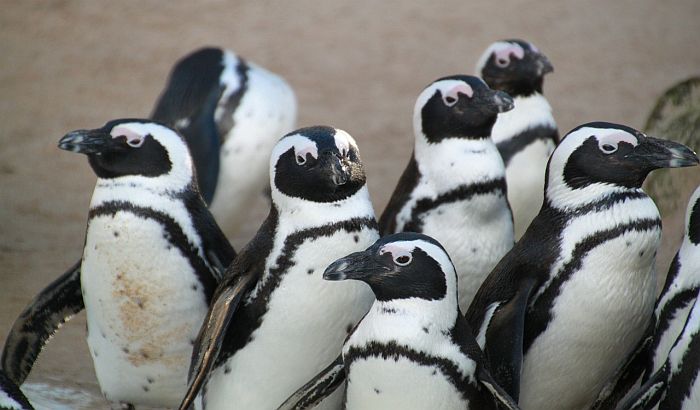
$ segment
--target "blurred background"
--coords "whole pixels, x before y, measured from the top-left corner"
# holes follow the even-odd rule
[[[614,121],[642,129],[657,97],[674,84],[700,72],[700,4],[697,0],[533,1],[528,0],[411,2],[407,1],[209,1],[187,2],[150,1],[114,2],[81,0],[2,0],[0,19],[0,274],[0,342],[4,339],[16,316],[38,291],[81,257],[89,199],[96,179],[84,157],[58,150],[56,141],[71,129],[99,127],[113,118],[149,116],[174,61],[204,44],[224,47],[283,76],[295,89],[299,104],[299,126],[326,124],[347,130],[359,143],[377,216],[381,213],[409,157],[413,142],[411,119],[415,98],[424,87],[438,77],[460,73],[472,74],[477,58],[492,41],[518,37],[532,42],[553,61],[555,72],[545,79],[545,93],[551,104],[562,135],[578,124],[594,120]],[[84,336],[83,313],[66,325],[48,346],[28,380],[29,395],[40,407],[107,408],[97,386]],[[661,281],[682,234],[682,216],[689,193],[700,181],[700,169],[673,170],[682,183],[677,193],[681,211],[664,214],[664,250],[659,257]],[[239,236],[232,239],[237,250],[248,241],[268,211],[262,199]]]

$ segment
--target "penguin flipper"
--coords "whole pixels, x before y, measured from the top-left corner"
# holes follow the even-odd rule
[[[207,376],[214,365],[221,348],[228,326],[239,303],[257,277],[250,270],[238,275],[229,275],[226,280],[218,287],[203,323],[194,346],[190,367],[188,390],[181,403],[179,409],[184,410],[188,409],[198,394]]]
[[[491,321],[487,324],[484,350],[491,369],[492,375],[497,382],[516,402],[519,397],[520,377],[523,358],[523,348],[525,319],[526,311],[530,294],[535,285],[535,280],[524,280],[511,298],[500,303],[494,312]]]
[[[17,385],[0,369],[0,409],[10,409],[33,410],[33,407]]]
[[[387,206],[379,219],[379,226],[380,236],[388,235],[393,233],[397,233],[397,223],[396,219],[398,214],[408,201],[412,192],[418,183],[420,176],[420,172],[415,158],[415,154],[412,154],[411,158],[406,168],[400,178]]]
[[[650,410],[654,408],[663,397],[668,385],[668,380],[670,371],[668,362],[666,362],[657,372],[653,374],[647,382],[643,385],[630,397],[617,408],[621,410]]]
[[[649,358],[651,345],[653,338],[653,331],[655,327],[655,322],[653,317],[645,333],[645,337],[640,341],[635,351],[631,354],[615,376],[601,391],[598,397],[591,408],[591,410],[615,409],[617,405],[641,378],[645,370]]]
[[[84,302],[82,297],[80,276],[82,261],[78,261],[74,266],[40,292],[27,306],[14,323],[6,340],[1,359],[2,369],[13,383],[21,385],[29,374],[35,361],[46,343],[53,335],[58,328],[75,314],[84,309]]]
[[[346,377],[343,359],[341,353],[331,364],[289,397],[277,410],[302,410],[312,408],[319,404],[325,398],[334,392],[342,383]]]
[[[478,378],[483,385],[489,390],[493,397],[499,405],[499,408],[510,410],[518,410],[520,409],[518,405],[502,387],[498,385],[489,372],[483,367],[481,367]]]

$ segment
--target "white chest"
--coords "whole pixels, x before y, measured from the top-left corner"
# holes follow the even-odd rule
[[[350,410],[361,409],[464,409],[467,404],[461,394],[449,380],[445,377],[437,366],[427,365],[421,365],[402,357],[395,360],[386,360],[375,356],[355,361],[350,365],[347,387],[347,403],[346,408]]]
[[[375,229],[365,228],[358,232],[337,231],[331,235],[305,241],[299,246],[291,257],[292,266],[284,274],[279,284],[270,296],[266,312],[259,327],[253,332],[251,341],[213,372],[207,383],[205,397],[206,409],[222,409],[226,408],[257,409],[275,408],[299,387],[309,380],[336,358],[348,333],[368,310],[374,298],[368,285],[353,281],[331,282],[322,280],[322,273],[331,262],[352,252],[363,250],[379,238]],[[281,249],[275,248],[270,260],[277,260]]]
[[[187,372],[192,346],[207,307],[202,287],[189,262],[166,238],[167,234],[162,225],[154,220],[138,217],[131,213],[120,211],[113,215],[97,216],[92,219],[88,228],[82,266],[81,281],[86,309],[89,333],[87,338],[99,383],[108,400],[153,405],[177,405],[186,388]]]
[[[575,408],[586,408],[592,403],[600,389],[615,371],[643,334],[653,309],[655,290],[654,261],[660,238],[660,229],[652,229],[644,231],[628,231],[591,249],[582,256],[579,267],[573,270],[568,280],[562,284],[559,294],[553,301],[552,318],[544,332],[537,337],[524,358],[522,374],[520,403],[523,409]],[[556,404],[546,398],[557,397]]]

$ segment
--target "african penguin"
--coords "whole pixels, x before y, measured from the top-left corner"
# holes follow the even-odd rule
[[[372,292],[360,283],[333,284],[322,280],[323,269],[334,260],[351,252],[364,249],[378,239],[377,224],[366,184],[366,178],[356,143],[347,132],[330,127],[318,126],[297,130],[283,137],[274,148],[270,160],[270,178],[272,205],[268,218],[226,273],[226,279],[218,288],[193,353],[189,392],[179,407],[186,410],[194,400],[199,409],[272,409],[278,406],[300,386],[336,357],[346,336],[367,311],[373,300]],[[341,397],[336,395],[324,404],[336,409]]]
[[[670,410],[696,410],[700,408],[700,302],[698,298],[700,294],[696,289],[694,296],[695,301],[691,308],[680,334],[674,342],[666,358],[641,388],[630,398],[618,408],[625,410],[649,410],[653,409]]]
[[[60,149],[86,154],[98,179],[92,196],[82,260],[35,298],[14,324],[3,353],[3,367],[16,383],[21,384],[46,340],[69,315],[85,308],[87,315],[87,340],[100,387],[107,400],[114,405],[175,407],[186,391],[188,366],[193,344],[211,298],[225,268],[235,258],[235,253],[209,212],[198,190],[188,146],[177,132],[163,125],[146,120],[122,119],[108,122],[102,129],[72,131],[60,140]]]
[[[32,410],[33,408],[26,397],[15,383],[0,369],[0,410]]]
[[[505,93],[491,90],[483,81],[473,76],[457,75],[436,80],[421,92],[415,104],[413,119],[415,138],[414,152],[380,220],[380,232],[384,235],[405,231],[425,233],[443,244],[454,262],[459,279],[459,306],[465,312],[483,279],[514,244],[512,215],[507,200],[504,164],[490,137],[492,127],[498,115],[512,108],[512,99]]]
[[[225,233],[232,236],[247,216],[247,211],[257,196],[267,189],[267,165],[270,152],[280,137],[294,129],[297,115],[297,105],[294,91],[281,77],[237,55],[231,51],[218,48],[202,48],[191,53],[177,62],[153,111],[152,118],[177,129],[183,134],[191,150],[203,196]]]
[[[698,159],[690,149],[678,143],[649,137],[629,127],[603,122],[583,124],[571,131],[560,143],[549,160],[542,208],[524,235],[499,263],[481,287],[467,313],[468,320],[491,365],[495,379],[517,400],[523,409],[589,408],[607,380],[611,378],[642,336],[653,312],[656,278],[654,268],[656,252],[660,243],[661,221],[656,206],[641,188],[646,175],[654,169],[697,165]]]
[[[520,40],[505,40],[492,43],[478,60],[476,71],[492,89],[504,91],[514,98],[514,109],[497,117],[491,136],[505,162],[508,187],[508,199],[513,211],[515,226],[515,237],[520,238],[541,207],[546,163],[559,139],[558,130],[552,114],[551,106],[543,95],[543,83],[545,75],[553,71],[553,67],[547,58],[533,44]]]
[[[610,381],[610,390],[600,397],[596,408],[612,408],[626,395],[637,387],[639,382],[644,383],[664,365],[672,347],[683,330],[700,288],[700,187],[698,187],[690,198],[685,217],[685,234],[682,244],[671,265],[661,294],[657,299],[652,322],[647,328],[647,334],[619,372],[615,380]]]
[[[466,321],[459,310],[457,294],[457,278],[454,267],[444,248],[432,238],[419,233],[399,233],[383,237],[363,252],[356,252],[336,261],[326,269],[323,276],[326,280],[339,281],[350,279],[365,282],[377,297],[368,313],[352,331],[344,343],[341,356],[332,365],[292,396],[280,409],[297,409],[308,408],[335,389],[343,378],[347,379],[345,409],[478,409],[517,408],[515,402],[492,380],[483,356]]]

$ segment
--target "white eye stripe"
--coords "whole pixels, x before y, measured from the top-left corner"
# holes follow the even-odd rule
[[[396,244],[391,244],[391,243],[384,246],[380,249],[380,256],[386,253],[390,253],[392,257],[394,263],[400,266],[405,266],[411,263],[413,258],[411,253],[412,249],[410,250]]]
[[[590,135],[596,138],[598,142],[598,146],[601,151],[606,154],[611,154],[617,151],[621,142],[625,142],[633,146],[639,145],[637,139],[628,133],[620,131],[621,132],[614,132],[603,135]]]

